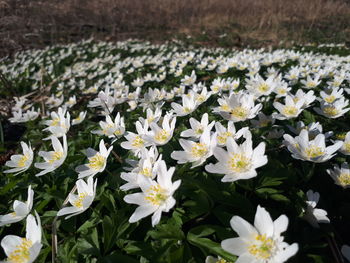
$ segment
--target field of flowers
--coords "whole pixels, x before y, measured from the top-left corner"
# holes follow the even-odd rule
[[[132,40],[114,43],[87,41],[73,44],[52,46],[42,50],[28,50],[0,61],[0,95],[6,96],[10,114],[3,108],[0,130],[1,171],[0,184],[0,231],[1,247],[0,258],[12,263],[39,262],[160,262],[255,263],[280,262],[350,262],[350,170],[348,165],[350,153],[350,53],[342,46],[327,46],[312,48],[242,50],[185,46],[179,41],[156,44]]]

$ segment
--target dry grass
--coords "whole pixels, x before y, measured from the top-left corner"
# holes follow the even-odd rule
[[[180,33],[199,35],[204,29],[210,37],[202,37],[202,41],[212,41],[215,37],[224,33],[228,34],[228,42],[232,44],[243,44],[257,42],[276,43],[282,40],[308,41],[318,39],[331,41],[344,40],[350,35],[350,2],[345,0],[198,0],[55,0],[0,0],[0,54],[25,47],[32,47],[54,43],[60,41],[70,41],[82,38],[86,38],[92,35],[119,39],[127,37],[151,37],[157,39]]]

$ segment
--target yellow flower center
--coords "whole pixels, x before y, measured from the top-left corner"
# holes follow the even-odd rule
[[[221,144],[225,144],[227,140],[227,138],[232,136],[233,134],[230,132],[225,132],[220,134],[217,136],[218,143],[219,142]]]
[[[333,116],[337,115],[339,112],[340,111],[333,106],[328,106],[323,109],[323,110],[326,115]]]
[[[191,151],[192,156],[197,157],[202,157],[208,153],[208,150],[206,145],[201,143],[197,143],[192,146]]]
[[[155,140],[161,142],[165,142],[169,137],[170,133],[167,131],[163,129],[159,131],[159,133],[158,131],[154,137]]]
[[[247,119],[246,118],[248,114],[248,110],[244,107],[239,106],[234,108],[231,111],[231,116],[241,120]]]
[[[150,168],[146,167],[140,170],[140,174],[141,174],[147,177],[152,177],[152,172]]]
[[[309,82],[305,85],[309,88],[313,88],[317,86],[315,82],[311,81]]]
[[[279,94],[283,95],[287,93],[287,90],[284,88],[278,88],[277,91]]]
[[[84,192],[85,193],[81,193],[78,195],[78,199],[73,202],[73,205],[78,208],[83,208],[83,203],[84,199],[88,196],[88,194]]]
[[[343,149],[347,152],[349,153],[350,151],[350,142],[345,143],[343,145]]]
[[[51,154],[51,159],[47,162],[52,163],[56,161],[59,160],[63,157],[63,152],[59,151],[56,151]]]
[[[228,261],[227,261],[224,259],[220,259],[215,262],[216,263],[232,263]]]
[[[117,129],[114,133],[114,135],[118,136],[122,134],[121,130],[119,129]]]
[[[338,176],[338,180],[340,184],[340,185],[344,187],[350,185],[350,173],[341,173],[339,177]]]
[[[59,126],[60,120],[59,118],[54,118],[56,119],[52,119],[50,126]]]
[[[294,116],[298,113],[298,109],[294,106],[285,106],[283,110],[283,114],[286,116]]]
[[[199,128],[195,130],[195,132],[197,135],[201,135],[202,134],[204,130],[202,126],[199,127]]]
[[[332,96],[329,96],[323,99],[328,103],[333,103],[336,98],[334,95],[330,95]]]
[[[275,241],[271,238],[267,238],[265,234],[263,235],[256,235],[254,243],[248,247],[248,249],[249,253],[259,259],[266,260],[270,259],[274,251],[275,247]]]
[[[87,166],[90,168],[95,170],[99,170],[103,168],[105,164],[106,160],[106,158],[99,153],[96,153],[93,157],[89,158],[89,164]]]
[[[324,152],[321,147],[320,147],[313,145],[311,146],[309,146],[305,151],[306,154],[308,158],[316,158],[320,156],[324,155]]]
[[[161,188],[159,184],[155,185],[157,186],[152,186],[147,190],[147,194],[145,198],[146,201],[154,205],[159,205],[166,201],[168,197],[167,193],[165,189]]]
[[[29,249],[33,246],[32,241],[25,238],[22,238],[22,242],[21,244],[16,246],[15,248],[16,249],[12,251],[7,260],[8,262],[15,263],[25,263],[29,261],[30,259],[30,254]]]
[[[233,154],[229,161],[228,160],[229,170],[230,168],[233,172],[237,172],[239,173],[248,171],[251,163],[251,159],[242,154]]]
[[[221,111],[225,111],[226,112],[230,111],[230,107],[226,104],[220,106]]]
[[[258,90],[262,93],[268,92],[270,88],[269,85],[265,84],[267,83],[262,83],[258,88]]]
[[[339,133],[341,134],[337,134],[336,137],[337,139],[341,140],[345,140],[346,134],[347,133]]]
[[[133,148],[134,147],[140,148],[143,147],[144,143],[144,141],[140,136],[136,136],[133,141],[132,144]]]
[[[188,107],[184,107],[184,112],[186,113],[190,113],[191,111],[192,110]]]
[[[25,167],[26,163],[26,162],[29,158],[29,156],[25,155],[23,155],[18,162],[18,166],[21,167]]]

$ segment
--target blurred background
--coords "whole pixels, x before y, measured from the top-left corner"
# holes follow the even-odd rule
[[[0,56],[7,55],[21,49],[42,47],[50,44],[70,42],[93,37],[98,39],[113,40],[122,40],[128,38],[138,38],[156,41],[163,41],[168,39],[177,38],[197,44],[244,47],[248,45],[255,47],[270,45],[278,45],[282,42],[286,45],[296,42],[301,43],[344,43],[350,41],[350,0],[345,0],[0,0]]]

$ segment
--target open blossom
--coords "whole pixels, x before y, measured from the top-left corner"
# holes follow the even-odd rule
[[[54,136],[58,138],[63,136],[64,135],[69,131],[70,127],[70,115],[65,108],[63,108],[59,107],[57,112],[51,112],[51,120],[47,120],[43,123],[48,126],[48,127],[43,130],[46,131],[50,131],[52,135],[47,138],[45,139],[49,139],[52,136]]]
[[[58,211],[57,216],[61,216],[69,214],[71,215],[65,217],[65,219],[67,219],[71,217],[79,214],[82,213],[89,208],[93,201],[96,193],[97,179],[94,181],[92,176],[87,179],[87,184],[83,179],[79,179],[76,183],[77,191],[78,194],[69,194],[68,199],[69,203],[73,206],[65,207],[64,207]]]
[[[290,95],[295,103],[299,101],[299,100],[303,100],[304,103],[303,103],[302,107],[303,109],[308,108],[316,99],[316,95],[315,97],[314,92],[315,91],[311,90],[306,93],[301,89],[298,89],[295,95],[291,94]]]
[[[88,111],[83,111],[84,112],[80,112],[77,118],[74,118],[72,121],[72,125],[77,125],[83,122],[86,116],[87,112]]]
[[[216,122],[215,124],[215,128],[217,135],[217,145],[220,146],[226,146],[227,140],[227,139],[231,137],[235,139],[238,139],[246,134],[249,130],[249,128],[248,127],[244,127],[237,131],[236,130],[235,126],[233,121],[228,121],[227,128],[223,126],[220,122]]]
[[[43,157],[43,158],[45,162],[37,163],[34,164],[35,167],[43,170],[39,173],[35,175],[37,176],[41,176],[48,173],[53,171],[62,165],[66,158],[67,154],[67,140],[65,135],[63,135],[63,147],[62,145],[58,138],[54,136],[51,136],[52,148],[53,146],[54,151],[44,152],[46,151],[39,151],[39,156]]]
[[[166,114],[163,119],[162,122],[162,127],[160,127],[157,123],[153,122],[150,125],[150,131],[146,133],[144,137],[146,141],[147,141],[152,144],[154,144],[158,146],[164,145],[169,142],[172,137],[173,137],[173,133],[175,128],[176,121],[176,117],[172,117],[172,114]]]
[[[346,155],[350,155],[350,132],[347,132],[345,136],[345,138],[343,142],[343,144],[339,151],[343,154]]]
[[[32,109],[28,110],[27,111],[23,113],[21,108],[17,111],[12,111],[13,117],[9,118],[9,121],[13,123],[21,123],[30,121],[34,120],[39,116],[40,112],[39,110],[35,111],[33,107]]]
[[[307,130],[303,129],[298,136],[294,138],[287,134],[283,135],[284,140],[283,142],[291,153],[293,158],[303,160],[319,163],[324,162],[330,159],[334,156],[336,151],[340,149],[343,143],[343,142],[339,141],[330,146],[326,147],[325,142],[325,134],[318,134],[313,140],[309,140],[309,135]]]
[[[349,101],[342,97],[342,98],[337,100],[333,103],[328,103],[324,101],[321,101],[321,103],[320,107],[315,107],[314,110],[319,114],[332,119],[340,117],[350,110],[350,108],[345,108],[349,106]]]
[[[350,173],[349,164],[345,162],[346,163],[342,163],[340,167],[337,165],[335,165],[333,170],[329,169],[327,169],[327,173],[330,175],[337,185],[338,185],[344,188],[350,188]]]
[[[179,104],[174,102],[171,103],[171,107],[173,108],[174,113],[178,116],[185,116],[193,112],[198,107],[198,103],[194,95],[192,94],[186,94],[182,95],[182,105]]]
[[[232,93],[228,99],[228,102],[227,109],[224,110],[219,112],[220,115],[227,120],[230,120],[234,122],[244,121],[248,119],[252,119],[253,118],[258,114],[262,107],[262,104],[259,104],[255,105],[254,99],[254,95],[250,94],[246,92],[240,91],[238,94]]]
[[[239,237],[227,239],[221,242],[221,247],[226,251],[239,257],[236,262],[253,263],[283,263],[296,254],[298,250],[298,244],[294,243],[290,245],[285,242],[281,233],[285,232],[288,226],[288,218],[284,215],[282,215],[273,221],[269,213],[262,207],[258,206],[256,212],[253,227],[249,222],[238,216],[233,216],[230,222],[232,228],[239,236]]]
[[[334,88],[336,89],[332,89],[329,93],[325,91],[320,91],[320,97],[319,101],[325,101],[327,103],[332,103],[336,101],[336,100],[341,98],[345,95],[343,95],[344,89],[338,88]]]
[[[296,102],[295,103],[292,97],[287,95],[285,98],[285,103],[284,105],[278,102],[274,102],[273,105],[279,112],[278,114],[274,113],[274,117],[281,120],[293,118],[297,117],[302,111],[303,109],[304,100],[302,99],[301,99]]]
[[[23,153],[24,154],[12,155],[10,160],[5,163],[6,167],[7,166],[12,168],[4,171],[4,173],[16,173],[16,175],[25,171],[30,167],[33,161],[33,151],[29,143],[29,146],[24,142],[22,140],[21,145]]]
[[[307,205],[304,217],[304,219],[308,221],[313,227],[318,228],[319,228],[319,223],[329,223],[330,221],[325,210],[321,209],[317,209],[316,206],[319,200],[320,196],[318,192],[314,192],[310,190],[305,194],[307,194],[307,198],[308,200],[306,201]]]
[[[137,121],[135,125],[136,127],[137,133],[129,132],[128,132],[123,136],[128,140],[121,143],[121,147],[125,149],[133,151],[135,155],[139,155],[141,150],[151,145],[151,143],[145,140],[144,137],[145,135],[148,131],[148,123],[146,122],[142,125],[140,121]]]
[[[310,140],[311,139],[314,139],[318,134],[322,134],[323,133],[323,129],[322,125],[318,122],[314,122],[310,123],[306,126],[303,121],[298,121],[295,129],[293,126],[287,125],[287,126],[291,132],[292,132],[295,134],[300,134],[300,133],[303,129],[308,131]],[[331,131],[324,133],[326,139],[333,135],[333,132]]]
[[[31,188],[31,186],[28,187],[27,201],[25,202],[15,200],[13,204],[13,210],[14,212],[4,215],[0,215],[0,227],[4,225],[13,223],[18,222],[25,218],[30,212],[32,208],[33,204],[33,200],[34,192]]]
[[[181,80],[182,84],[187,85],[185,86],[190,86],[194,84],[197,78],[197,77],[194,70],[192,71],[190,76],[183,76],[185,77]]]
[[[207,158],[213,155],[213,150],[216,145],[216,134],[211,135],[208,129],[204,131],[199,140],[199,142],[196,142],[189,140],[180,139],[179,142],[182,147],[185,151],[175,151],[171,153],[171,158],[178,161],[178,164],[184,164],[182,163],[192,162],[192,168],[199,166],[205,162]]]
[[[41,231],[41,225],[40,218],[36,212],[36,218],[31,214],[27,216],[26,223],[26,234],[25,238],[20,237],[13,235],[8,235],[3,238],[1,242],[1,245],[7,257],[5,262],[14,263],[31,263],[35,261],[39,254],[42,246],[41,241],[42,234]]]
[[[106,166],[107,160],[108,157],[113,148],[113,146],[109,147],[107,151],[107,149],[104,143],[104,140],[101,140],[99,144],[99,150],[98,152],[92,148],[88,148],[85,153],[88,158],[89,163],[88,164],[80,165],[74,170],[79,173],[78,175],[78,179],[83,178],[89,176],[93,176],[98,173],[103,172]]]
[[[182,180],[178,180],[172,183],[172,177],[176,167],[171,167],[168,171],[164,161],[161,161],[158,167],[157,174],[157,182],[149,178],[141,177],[140,180],[140,187],[143,192],[130,194],[125,196],[123,200],[127,203],[134,204],[140,205],[139,206],[132,215],[129,220],[130,224],[139,221],[139,220],[152,214],[152,226],[154,226],[160,222],[162,212],[168,212],[175,205],[176,201],[173,196],[174,192],[178,189]]]
[[[191,128],[181,132],[180,136],[183,137],[189,137],[194,139],[198,139],[203,133],[205,129],[211,130],[215,123],[215,121],[213,121],[209,124],[208,114],[206,112],[202,117],[200,122],[198,121],[194,118],[190,118],[189,120]]]
[[[222,174],[226,175],[222,178],[222,182],[231,182],[242,179],[249,179],[257,175],[256,168],[260,167],[266,164],[268,160],[265,154],[265,143],[261,142],[253,151],[252,139],[251,141],[251,136],[246,136],[246,140],[239,146],[232,137],[227,139],[227,151],[217,146],[214,150],[214,156],[219,162],[215,164],[210,164],[205,167],[206,171],[211,173]]]
[[[118,113],[113,122],[110,116],[106,114],[106,121],[100,121],[99,124],[101,128],[100,130],[96,130],[92,131],[93,134],[104,135],[109,137],[110,138],[118,138],[122,136],[125,132],[125,128],[124,117],[120,117],[120,113]]]
[[[145,119],[142,117],[139,118],[139,120],[143,125],[146,121],[147,122],[149,126],[152,122],[158,122],[162,115],[162,112],[161,107],[155,107],[157,108],[153,111],[152,109],[148,108],[146,110],[146,119]]]

